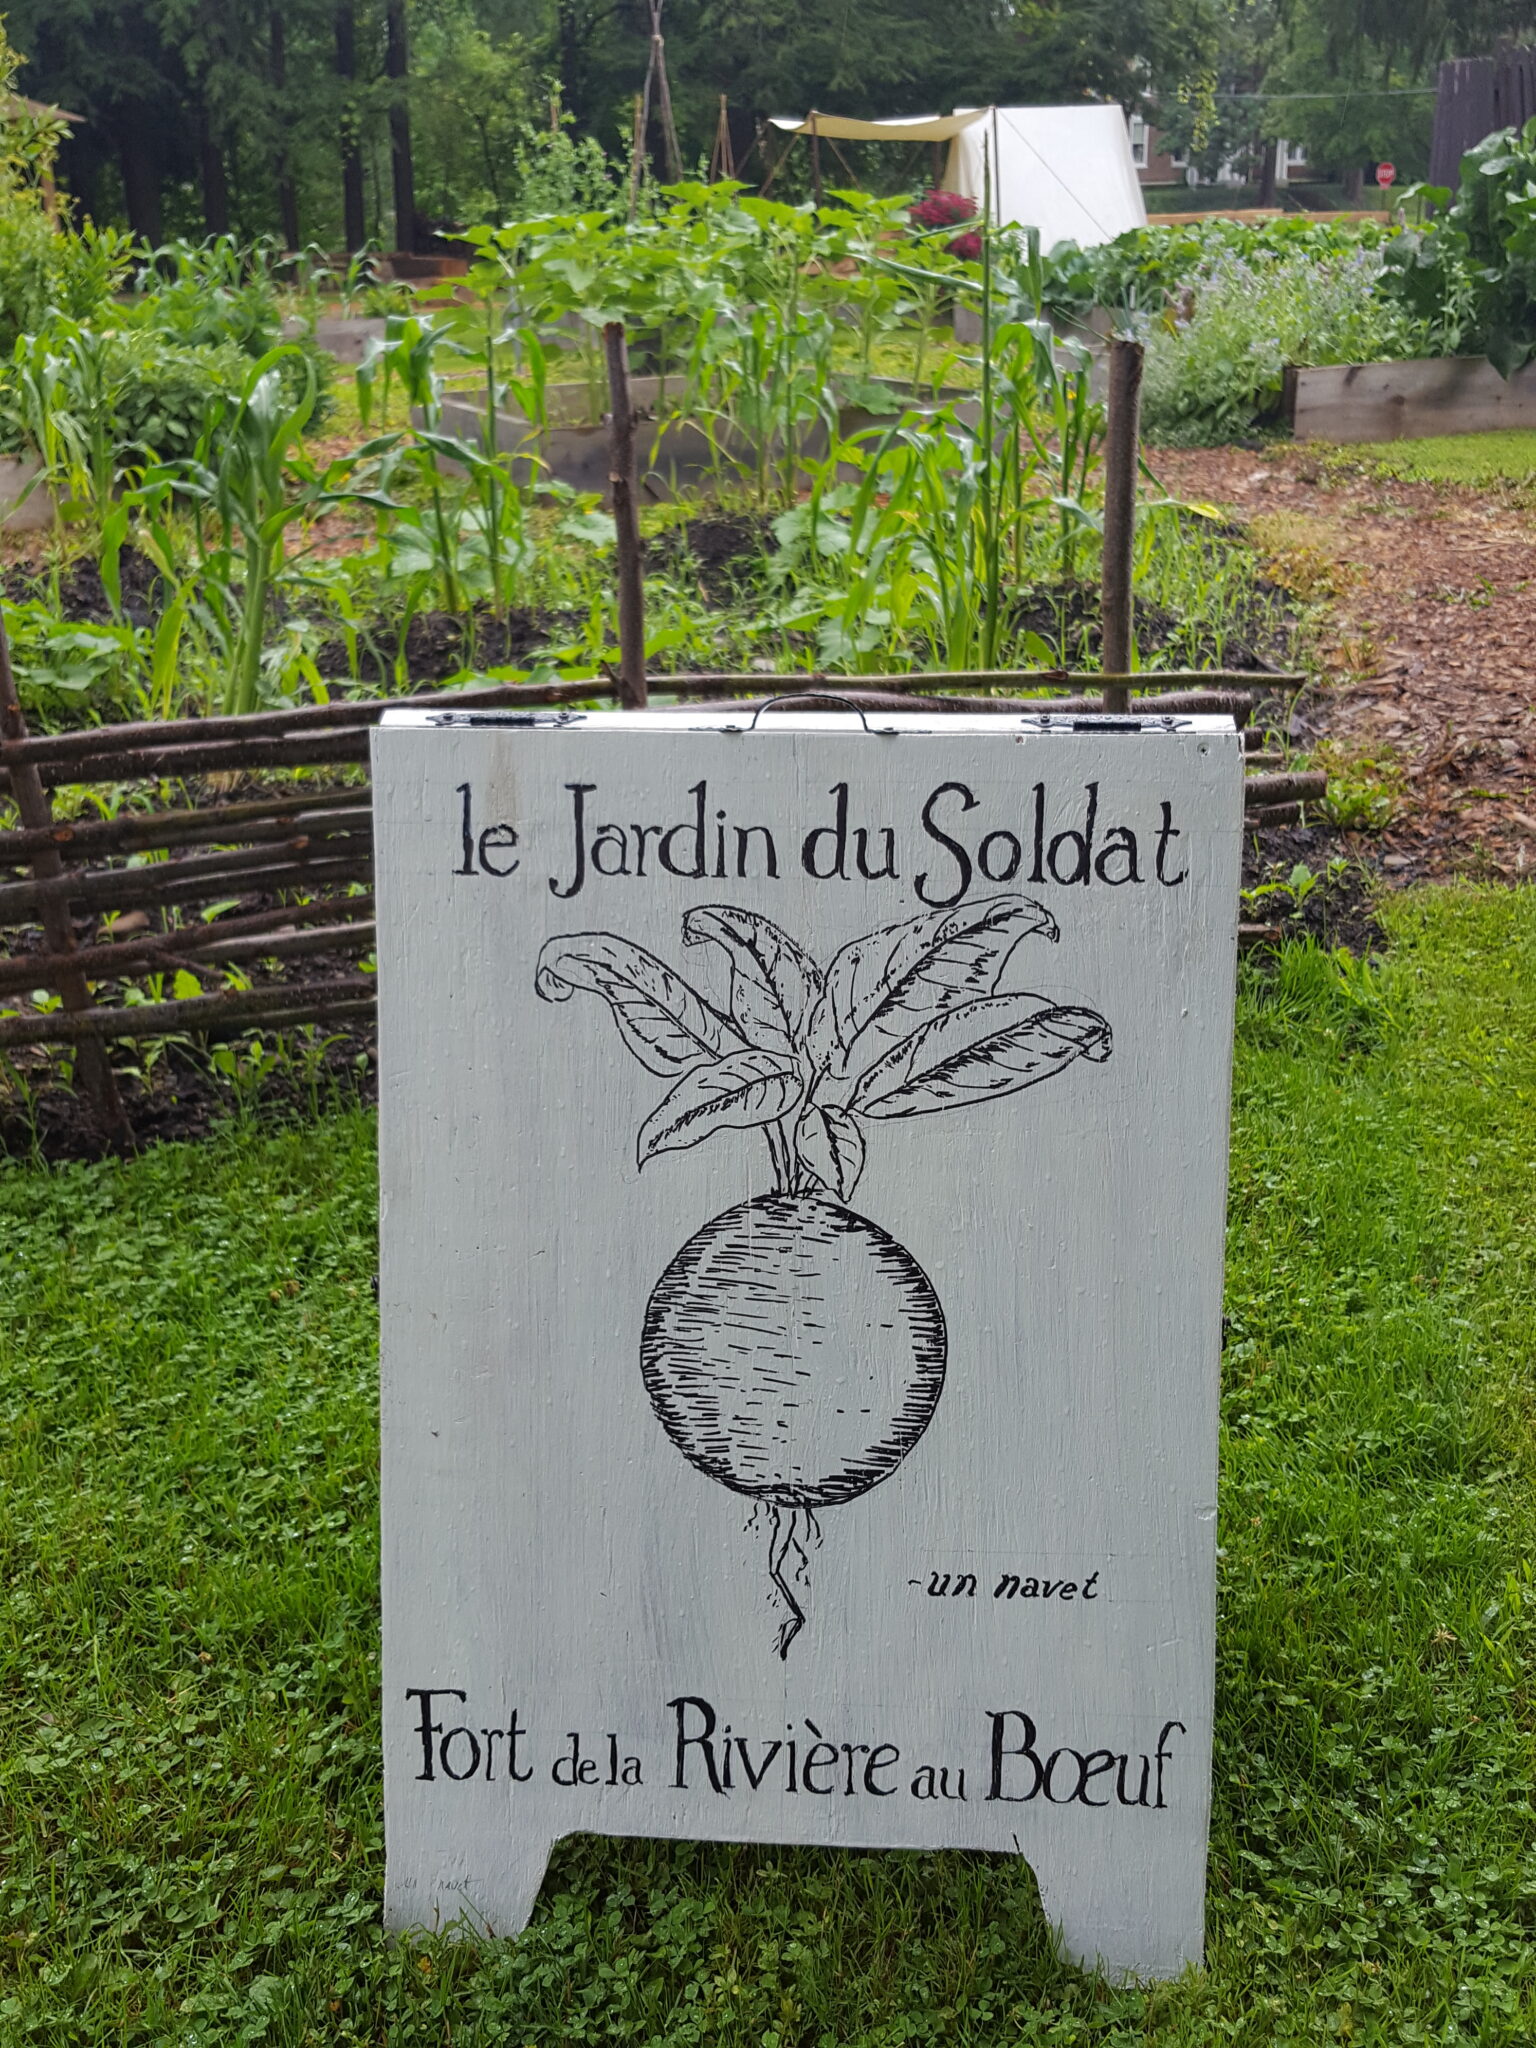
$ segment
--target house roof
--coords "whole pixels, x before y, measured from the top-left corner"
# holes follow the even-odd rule
[[[33,117],[51,116],[72,124],[84,124],[86,117],[65,110],[55,105],[38,102],[21,95],[9,95],[5,103],[5,109],[7,113],[17,109]]]

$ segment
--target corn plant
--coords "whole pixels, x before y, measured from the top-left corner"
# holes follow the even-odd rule
[[[81,517],[91,508],[104,508],[128,469],[114,426],[124,379],[122,359],[113,352],[112,337],[56,316],[39,332],[17,338],[8,374],[0,391],[0,415],[13,436],[36,455],[40,467],[31,487],[50,487]]]
[[[211,415],[193,457],[151,469],[130,502],[149,526],[152,555],[209,630],[224,659],[220,707],[226,714],[252,711],[260,700],[263,662],[274,592],[284,577],[287,533],[294,523],[348,499],[393,508],[388,496],[352,485],[353,471],[387,453],[392,444],[387,436],[320,470],[299,453],[316,394],[306,361],[306,388],[296,403],[287,397],[281,372],[284,359],[301,352],[281,346],[254,362],[238,403]],[[181,559],[167,514],[174,499],[192,504],[192,561]]]

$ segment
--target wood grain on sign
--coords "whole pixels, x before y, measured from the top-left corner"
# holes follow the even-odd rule
[[[1468,357],[1290,369],[1285,372],[1284,412],[1297,437],[1340,443],[1371,442],[1469,432],[1536,427],[1536,365],[1530,365],[1506,379],[1485,359]]]
[[[526,715],[387,713],[374,748],[380,972],[387,1921],[521,1928],[556,1838],[570,1832],[1021,1852],[1072,1952],[1115,1973],[1172,1974],[1201,1953],[1212,1712],[1217,1381],[1242,783],[1240,738],[1225,718],[1105,721],[778,714]]]

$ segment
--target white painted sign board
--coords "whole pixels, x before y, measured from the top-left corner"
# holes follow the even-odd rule
[[[909,1848],[976,1847],[1025,1855],[1069,1951],[1116,1974],[1167,1975],[1200,1958],[1210,1776],[1218,1365],[1242,787],[1240,740],[1226,719],[1088,721],[766,712],[749,731],[745,714],[387,714],[374,747],[380,982],[387,1924],[522,1927],[556,1839],[572,1832]]]

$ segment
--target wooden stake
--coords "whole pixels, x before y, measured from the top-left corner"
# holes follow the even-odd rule
[[[767,123],[761,123],[759,131],[766,174],[760,187],[760,197],[767,198],[779,171],[787,160],[798,137],[798,133],[788,136],[783,149],[775,159],[771,153]]]
[[[646,708],[648,698],[645,662],[642,546],[638,522],[638,486],[635,451],[635,419],[630,393],[625,329],[622,322],[610,322],[603,327],[611,402],[611,499],[616,531],[619,639],[620,643],[619,700],[624,708]]]
[[[682,180],[683,171],[680,148],[674,122],[661,22],[664,0],[650,0],[652,27],[652,62],[656,79],[669,181],[675,183]]]
[[[719,107],[716,136],[710,162],[710,182],[735,179],[736,173],[729,123],[727,94],[721,93],[719,97]]]
[[[27,739],[27,728],[14,677],[4,619],[0,613],[0,756],[8,767],[12,794],[24,827],[39,831],[54,825],[52,806],[35,766],[10,757],[12,744]],[[133,1138],[104,1046],[98,1042],[81,1043],[75,1064],[109,1144],[127,1149]],[[70,956],[77,950],[68,901],[60,898],[43,906],[41,920],[50,949],[55,955]],[[65,1012],[78,1013],[92,1009],[92,999],[85,977],[76,965],[62,966],[55,982]],[[40,884],[63,877],[64,862],[56,846],[39,849],[32,857],[33,874]]]
[[[1116,337],[1110,342],[1102,574],[1102,661],[1106,676],[1122,677],[1130,670],[1133,638],[1133,606],[1132,587],[1136,492],[1139,451],[1139,414],[1144,351],[1140,343]],[[1106,681],[1102,695],[1105,712],[1128,713],[1130,695],[1127,683]]]
[[[642,95],[637,93],[634,97],[629,203],[629,218],[631,223],[636,220],[643,162],[645,121],[645,103]]]

